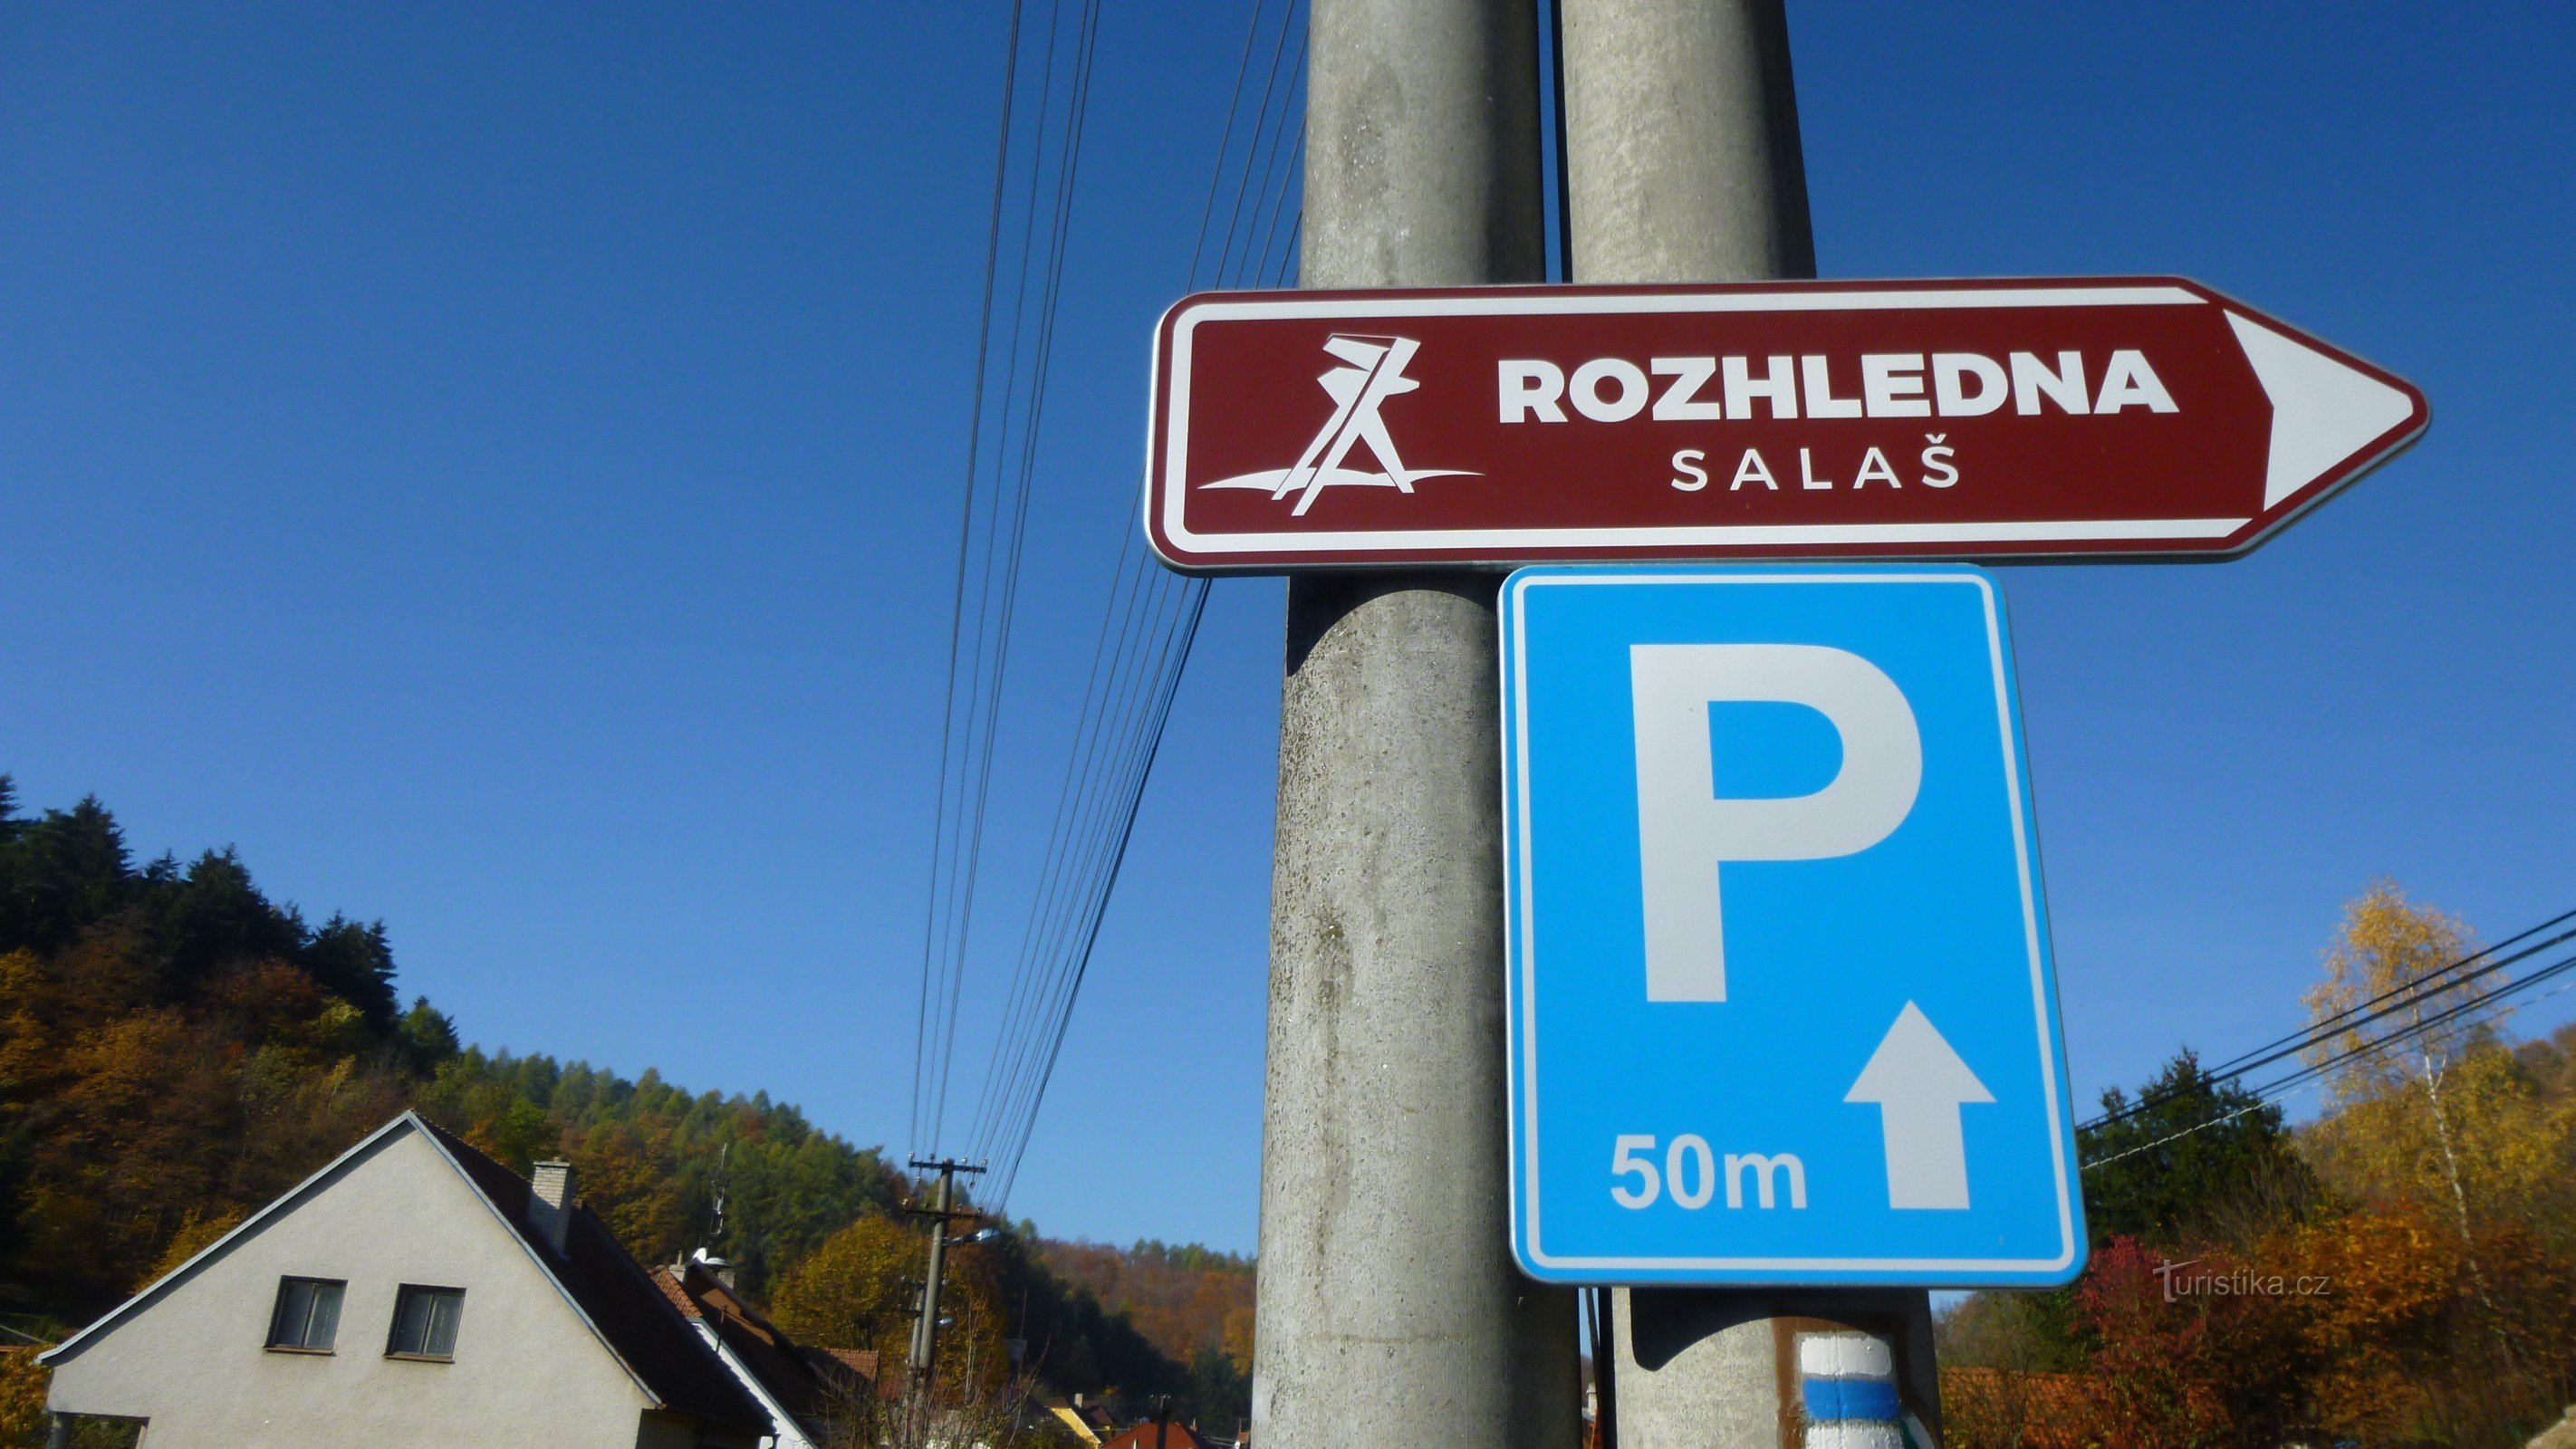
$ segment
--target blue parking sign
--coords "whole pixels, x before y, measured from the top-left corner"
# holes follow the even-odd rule
[[[2062,1284],[2081,1270],[2085,1242],[2055,992],[2009,645],[1994,578],[1974,567],[1524,568],[1504,586],[1501,626],[1513,1239],[1524,1272],[1557,1282],[2022,1286]]]

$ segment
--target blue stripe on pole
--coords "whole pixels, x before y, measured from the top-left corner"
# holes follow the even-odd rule
[[[1812,1421],[1866,1420],[1895,1421],[1900,1417],[1898,1393],[1892,1381],[1880,1379],[1811,1377],[1802,1381],[1806,1415]]]

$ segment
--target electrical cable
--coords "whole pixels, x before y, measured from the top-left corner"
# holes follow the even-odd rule
[[[2449,991],[2459,989],[2551,947],[2576,938],[2576,926],[2498,958],[2469,974],[2440,979],[2464,966],[2576,918],[2576,910],[2569,910],[2339,1011],[2300,1030],[2259,1046],[2203,1071],[2204,1080],[2231,1078],[2301,1053],[2327,1039],[2354,1030]],[[2078,1126],[2078,1131],[2091,1130],[2134,1116],[2176,1096],[2189,1094],[2198,1088],[2187,1084],[2159,1094],[2146,1094],[2115,1112],[2107,1112]]]
[[[2313,1063],[2270,1084],[2265,1091],[2323,1078],[2345,1063],[2386,1052],[2397,1046],[2429,1036],[2437,1029],[2483,1013],[2496,1013],[2510,997],[2576,967],[2576,955],[2539,969],[2490,994],[2456,1004],[2446,1010],[2377,1039],[2362,1042]]]
[[[1059,989],[1052,994],[1047,1017],[1053,1021],[1046,1057],[1027,1087],[1016,1094],[1011,1125],[1003,1133],[994,1159],[1002,1163],[994,1203],[1005,1206],[1035,1123],[1036,1110],[1055,1067],[1069,1023],[1072,1000],[1079,989],[1105,912],[1109,883],[1113,883],[1134,827],[1135,812],[1188,652],[1203,612],[1207,585],[1205,579],[1189,579],[1183,586],[1191,611],[1171,653],[1172,667],[1160,672],[1164,680],[1143,753],[1126,777],[1131,782],[1118,792],[1126,797],[1119,812],[1120,830],[1104,874],[1103,887],[1092,899],[1084,936]],[[1295,263],[1294,239],[1298,233],[1292,228],[1291,245],[1270,285],[1279,285]]]
[[[1025,4],[1015,0],[1005,50],[1004,92],[969,414],[967,457],[932,836],[932,856],[916,1027],[909,1146],[937,1150],[943,1139],[965,989],[1028,536],[1038,437],[1042,426],[1101,8],[1099,0],[1080,0],[1068,56],[1062,0],[1051,0],[1043,50],[1027,64]],[[1022,228],[1007,317],[999,315],[1005,221],[1012,214],[1015,178]],[[1020,124],[1020,91],[1034,68],[1037,96],[1033,122]]]
[[[1085,0],[1079,24],[1065,137],[1059,155],[1028,399],[1021,432],[1015,509],[1006,568],[1000,634],[994,674],[993,708],[998,712],[1002,674],[1017,599],[1028,509],[1034,490],[1037,444],[1044,410],[1081,149],[1101,0]],[[931,1119],[935,1141],[943,1125],[958,1017],[952,1008]],[[978,861],[997,727],[987,724],[974,835]],[[1034,228],[1038,184],[1034,175],[1031,184],[1031,232]],[[1038,149],[1042,152],[1046,117],[1041,107]],[[965,941],[961,930],[959,983],[962,987]],[[970,910],[975,879],[971,868],[966,887]],[[1026,245],[1024,241],[1022,284],[1025,288]]]
[[[1174,643],[1187,647],[1180,630],[1157,626],[1162,640],[1152,675],[1159,683],[1150,694],[1139,693],[1137,702],[1154,706],[1149,717],[1121,729],[1125,759],[1118,768],[1117,784],[1108,792],[1111,808],[1096,812],[1092,839],[1081,848],[1087,863],[1080,872],[1095,885],[1081,893],[1081,912],[1066,922],[1067,926],[1094,919],[1105,906],[1117,867],[1116,835],[1133,829],[1134,807],[1150,765],[1171,689],[1178,684]],[[1081,937],[1065,936],[1045,994],[1046,1004],[1036,1019],[1061,1031],[1077,988],[1093,928],[1084,927]],[[1025,1056],[1014,1065],[1020,1076],[1007,1094],[1002,1116],[1005,1141],[1023,1145],[1046,1074],[1035,1056]],[[1204,593],[1173,589],[1164,596],[1187,601]],[[1042,1032],[1038,1040],[1041,1045],[1052,1032]]]
[[[1003,87],[973,383],[964,497],[962,502],[955,590],[952,602],[950,637],[933,835],[931,896],[925,932],[917,1023],[908,1150],[919,1147],[933,957],[933,941],[940,916],[938,887],[941,831],[945,821],[951,731],[955,715],[955,687],[978,468],[977,451],[991,329],[991,313],[999,255],[1013,109],[1016,93],[1023,0],[1014,0],[1008,21]]]
[[[1287,52],[1287,37],[1296,17],[1297,7],[1293,2],[1283,10],[1279,37],[1274,46],[1262,96],[1256,112],[1255,130],[1241,171],[1225,237],[1216,268],[1217,277],[1222,281],[1231,257],[1231,249],[1241,217],[1242,204],[1248,192],[1251,178],[1251,155],[1259,149],[1261,132],[1268,123],[1271,98],[1279,80],[1280,66]],[[1301,71],[1305,54],[1302,42],[1299,51]],[[1283,120],[1288,108],[1284,103],[1280,109]]]
[[[1104,891],[1091,911],[1082,946],[1066,996],[1066,1009],[1058,1014],[1045,1065],[1027,1110],[1027,1127],[1019,1133],[1004,1160],[1003,1177],[996,1200],[1006,1204],[1025,1154],[1029,1133],[1034,1127],[1036,1106],[1051,1079],[1069,1027],[1071,1001],[1082,983],[1105,915],[1108,894]],[[1140,794],[1159,748],[1165,723],[1183,671],[1177,667],[1166,671],[1166,687],[1157,704],[1155,720],[1136,773],[1135,791]],[[1191,609],[1187,624],[1178,636],[1177,660],[1185,661],[1203,613],[1208,590],[1203,585],[1191,591]],[[1115,852],[1108,864],[1108,874],[1113,881],[1133,837],[1136,813],[1131,807],[1122,823]]]
[[[978,1094],[967,1139],[976,1157],[997,1166],[982,1194],[997,1212],[1006,1204],[1068,1033],[1070,1019],[1134,832],[1142,798],[1205,607],[1208,581],[1166,574],[1143,556],[1130,529],[1123,536],[1049,839],[983,1089]],[[1302,41],[1284,93],[1278,81],[1300,5],[1283,7],[1263,90],[1246,127],[1240,111],[1251,61],[1263,38],[1266,0],[1256,0],[1192,256],[1189,286],[1195,290],[1209,239],[1220,241],[1213,284],[1239,286],[1266,271],[1302,165],[1303,127],[1284,176],[1277,164],[1305,62]],[[1215,202],[1231,169],[1237,188],[1222,237],[1214,229]],[[1291,226],[1281,260],[1281,277],[1293,266],[1300,228]],[[1231,138],[1239,128],[1247,138],[1237,165]]]
[[[2388,1053],[2464,1019],[2501,1008],[2505,1003],[2541,984],[2576,970],[2576,955],[2570,955],[2531,971],[2488,994],[2455,1004],[2434,1015],[2406,1025],[2379,1038],[2353,1045],[2249,1091],[2256,1100],[2168,1135],[2108,1156],[2083,1162],[2086,1171],[2128,1158],[2271,1106],[2300,1089],[2322,1081],[2347,1064]],[[2222,1083],[2240,1079],[2242,1072],[2205,1078],[2194,1090],[2213,1093]],[[2123,1117],[2079,1127],[2079,1133],[2096,1132]],[[2183,1094],[2167,1094],[2166,1101]]]
[[[1216,164],[1212,169],[1209,189],[1188,273],[1187,290],[1196,290],[1200,263],[1213,216],[1213,210],[1225,171],[1225,160],[1230,148],[1234,124],[1260,28],[1260,18],[1267,0],[1255,0],[1246,32],[1243,51],[1227,108],[1227,118],[1221,137]],[[1289,0],[1293,10],[1295,0]]]
[[[1097,728],[1102,700],[1099,661],[1103,643],[1095,642],[1093,678],[1087,683],[1076,743],[1068,758],[1068,785],[1060,794],[1046,863],[1003,1014],[995,1060],[977,1104],[970,1138],[980,1156],[992,1130],[996,1085],[1006,1085],[1016,1074],[1005,1065],[1015,1060],[1032,1028],[1029,1007],[1035,964],[1045,953],[1034,945],[1066,887],[1065,844],[1069,829],[1078,837],[1087,806],[1088,789],[1105,736]],[[1133,548],[1132,535],[1123,534],[1119,563],[1113,577],[1111,607],[1103,615],[1103,638],[1121,611],[1118,601]],[[1122,630],[1117,659],[1129,654],[1130,633]],[[1130,594],[1125,612],[1132,623],[1139,594]],[[1060,286],[1062,249],[1057,249],[1056,281]],[[1108,675],[1114,682],[1121,672],[1114,658]],[[1033,451],[1022,452],[1024,466],[1034,463]]]
[[[2253,1049],[2215,1068],[2222,1073],[2242,1070],[2251,1057],[2267,1053],[2302,1038],[2356,1027],[2407,1004],[2398,1000],[2411,994],[2445,990],[2489,974],[2516,959],[2532,954],[2530,949],[2460,978],[2443,982],[2439,978],[2512,945],[2576,918],[2576,909],[2570,909],[2524,930],[2347,1007],[2271,1043]],[[2347,1020],[2355,1015],[2392,1002],[2398,1003],[2359,1021]],[[2539,944],[2535,950],[2576,935],[2572,930]]]
[[[1269,225],[1265,231],[1260,255],[1252,270],[1256,278],[1267,273],[1274,244],[1277,240],[1279,222],[1290,209],[1286,203],[1291,188],[1283,183],[1279,192],[1279,203],[1273,208]],[[1290,159],[1289,171],[1291,175],[1301,175],[1306,146],[1304,130],[1301,125]],[[1296,231],[1292,228],[1289,246],[1294,249]],[[1282,284],[1274,278],[1273,287]]]

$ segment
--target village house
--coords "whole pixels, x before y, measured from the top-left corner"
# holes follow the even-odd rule
[[[576,1199],[570,1165],[540,1162],[528,1181],[420,1116],[407,1111],[135,1297],[47,1352],[57,1442],[124,1425],[155,1449],[371,1445],[371,1449],[540,1442],[569,1449],[801,1449],[816,1436],[795,1418],[857,1376],[789,1343],[738,1301],[709,1265],[650,1275]]]
[[[1177,1422],[1161,1422],[1148,1418],[1107,1441],[1101,1449],[1230,1449],[1233,1441],[1216,1439],[1204,1435],[1193,1425]]]
[[[736,1292],[732,1266],[701,1251],[689,1258],[651,1271],[653,1281],[777,1426],[774,1449],[818,1449],[832,1425],[859,1428],[868,1421],[867,1406],[883,1402],[876,1380],[875,1352],[816,1348],[796,1343]]]

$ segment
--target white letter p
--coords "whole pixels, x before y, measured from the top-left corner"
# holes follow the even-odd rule
[[[1720,1002],[1727,997],[1718,873],[1721,862],[1817,860],[1858,853],[1888,837],[1906,817],[1918,794],[1922,766],[1919,730],[1904,695],[1884,672],[1853,653],[1829,647],[1791,644],[1643,644],[1630,646],[1648,1000]],[[1841,737],[1842,761],[1836,776],[1816,793],[1783,798],[1717,798],[1707,705],[1756,701],[1801,704],[1824,715]]]

